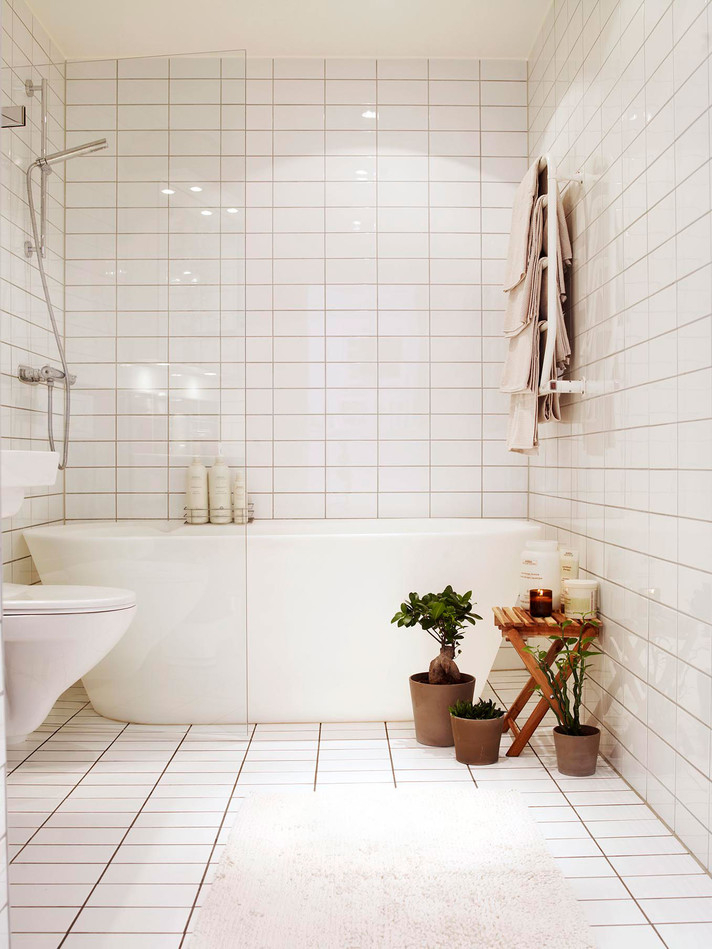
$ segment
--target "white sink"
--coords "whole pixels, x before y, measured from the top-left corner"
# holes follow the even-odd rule
[[[15,515],[19,510],[28,489],[38,487],[54,485],[57,477],[59,458],[59,452],[43,451],[1,450],[0,455],[0,517],[5,518]]]

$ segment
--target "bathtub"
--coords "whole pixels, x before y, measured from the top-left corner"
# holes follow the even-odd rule
[[[486,519],[376,519],[372,520],[266,520],[243,526],[195,526],[153,521],[79,524],[30,529],[24,534],[43,583],[108,585],[133,589],[137,595],[137,615],[121,642],[83,681],[98,713],[119,720],[147,723],[208,723],[401,720],[411,718],[408,675],[426,670],[438,647],[421,629],[399,629],[389,621],[408,591],[437,592],[450,582],[459,593],[471,589],[483,621],[467,631],[459,666],[476,677],[476,695],[482,690],[500,644],[500,634],[491,622],[491,606],[514,601],[518,584],[518,555],[526,540],[538,538],[540,527],[522,520]]]

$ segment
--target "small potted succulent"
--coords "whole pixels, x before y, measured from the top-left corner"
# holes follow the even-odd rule
[[[470,765],[490,765],[498,762],[505,712],[491,700],[481,699],[476,703],[460,700],[450,707],[451,723],[454,738],[456,758],[459,762]]]
[[[600,743],[600,728],[581,723],[581,709],[583,698],[583,688],[591,657],[602,654],[593,647],[596,637],[595,632],[588,635],[584,632],[575,636],[567,636],[567,628],[573,624],[566,619],[560,625],[560,633],[549,636],[552,643],[561,643],[561,650],[551,667],[546,661],[547,650],[535,647],[526,648],[533,655],[546,678],[549,686],[549,696],[554,699],[554,710],[559,724],[553,729],[558,771],[569,776],[589,776],[595,774]],[[600,626],[599,621],[583,616],[584,625],[594,628]],[[542,692],[541,687],[537,685],[537,691]]]
[[[460,672],[455,661],[467,625],[473,625],[483,617],[473,612],[472,591],[459,595],[448,585],[440,594],[430,593],[422,596],[412,592],[391,621],[401,627],[419,626],[439,644],[439,653],[430,664],[428,672],[416,673],[409,678],[417,742],[427,745],[446,747],[454,744],[449,708],[459,700],[472,701],[475,684],[474,676]]]

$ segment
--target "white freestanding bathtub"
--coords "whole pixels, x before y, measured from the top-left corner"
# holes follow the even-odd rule
[[[476,695],[482,690],[500,644],[500,635],[491,622],[491,606],[515,601],[518,582],[518,555],[526,540],[539,537],[540,527],[521,520],[487,519],[265,520],[244,527],[150,522],[91,523],[32,529],[24,534],[43,583],[114,585],[136,591],[138,614],[119,645],[83,680],[95,709],[107,717],[143,723],[191,723],[400,720],[411,718],[408,675],[426,669],[438,646],[421,629],[399,629],[389,621],[409,592],[437,592],[449,583],[460,593],[471,589],[483,622],[467,631],[459,666],[476,677]]]

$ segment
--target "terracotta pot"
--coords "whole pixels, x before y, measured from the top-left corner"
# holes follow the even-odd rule
[[[557,760],[557,766],[560,773],[570,776],[589,776],[596,773],[597,759],[600,743],[600,730],[592,726],[582,726],[582,735],[578,736],[566,734],[558,725],[553,729]]]
[[[473,765],[488,765],[497,763],[499,756],[499,750],[503,729],[504,715],[493,719],[467,719],[451,715],[451,724],[455,745],[457,762]]]
[[[463,673],[460,682],[453,684],[445,684],[431,685],[428,681],[428,672],[416,674],[410,677],[410,687],[417,742],[425,745],[445,747],[452,746],[454,742],[450,718],[449,707],[459,700],[472,701],[475,685],[475,677]]]

